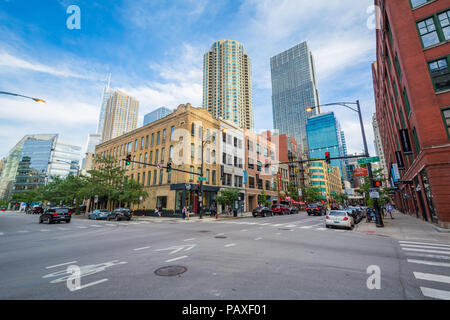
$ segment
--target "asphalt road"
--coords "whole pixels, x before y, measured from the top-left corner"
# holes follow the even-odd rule
[[[38,215],[9,212],[0,212],[0,299],[184,299],[188,300],[243,299],[250,300],[277,299],[412,299],[449,298],[450,285],[449,281],[450,246],[400,242],[391,238],[348,231],[324,228],[324,217],[308,217],[304,212],[296,215],[238,219],[219,221],[192,220],[119,222],[95,221],[73,217],[71,224],[38,224]],[[367,280],[373,274],[366,271],[370,265],[379,267],[381,278],[381,289],[368,289]],[[187,269],[184,273],[173,276],[162,276],[155,274],[156,269],[167,266],[180,266]],[[79,266],[80,283],[76,283],[68,266]]]

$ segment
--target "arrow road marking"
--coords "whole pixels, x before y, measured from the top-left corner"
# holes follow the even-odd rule
[[[191,244],[191,245],[173,246],[168,248],[158,249],[154,251],[167,251],[171,250],[172,251],[168,254],[173,254],[183,250],[186,251],[190,250],[196,246],[198,245],[196,244]]]
[[[56,265],[46,267],[46,269],[54,268],[57,267],[66,265],[71,264],[73,264],[77,262],[78,261],[70,261],[72,262],[68,262]]]
[[[179,257],[167,260],[164,262],[170,262],[186,258],[189,256],[182,256],[180,257]]]
[[[145,247],[143,247],[134,249],[132,250],[137,251],[151,248],[151,246],[147,246]]]

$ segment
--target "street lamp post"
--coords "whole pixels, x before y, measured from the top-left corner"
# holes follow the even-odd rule
[[[353,111],[358,113],[363,140],[365,156],[369,158],[369,155],[366,137],[363,122],[360,105],[359,100],[355,102],[339,102],[331,103],[310,107],[307,108],[306,111],[309,112],[316,108],[325,106],[338,105],[343,106]],[[374,204],[376,219],[378,223],[376,227],[384,227],[384,224],[381,218],[378,201],[375,197],[374,200]],[[370,185],[373,189],[375,186],[371,164],[372,163],[368,163],[367,165],[369,177]],[[349,106],[348,107],[349,103],[351,105],[356,105],[357,107],[356,109]]]
[[[198,200],[199,206],[199,218],[202,219],[203,211],[203,185],[204,165],[204,148],[206,144],[210,143],[210,137],[207,137],[207,140],[204,140],[203,133],[202,131],[202,138],[201,157],[201,169],[200,176],[201,178],[200,183],[199,202]]]
[[[8,92],[0,91],[0,94],[2,94],[16,96],[22,97],[34,100],[36,102],[41,104],[46,103],[43,99],[30,97],[28,96]]]

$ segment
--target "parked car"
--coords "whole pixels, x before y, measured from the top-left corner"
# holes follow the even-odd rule
[[[39,206],[36,206],[31,209],[31,214],[42,214],[44,212],[44,208],[43,208]]]
[[[329,207],[331,207],[331,210],[342,210],[345,208],[341,205],[337,204],[333,204]]]
[[[272,205],[271,209],[274,214],[279,215],[290,214],[289,208],[285,205],[277,204],[273,204],[275,205]]]
[[[290,214],[297,214],[299,213],[299,209],[297,207],[291,206],[290,208],[289,206]]]
[[[346,207],[345,211],[349,212],[353,218],[355,223],[356,224],[357,224],[363,219],[365,215],[364,212],[355,208],[349,208],[351,207],[347,208]]]
[[[69,207],[56,207],[54,208],[49,208],[44,211],[39,218],[39,223],[45,223],[50,224],[54,222],[58,222],[65,221],[66,223],[70,223],[72,213]]]
[[[322,216],[320,215],[325,215],[327,210],[326,209],[322,204],[316,203],[314,204],[308,204],[306,210],[308,214],[308,216],[313,215],[317,215]]]
[[[131,210],[128,208],[119,208],[115,209],[108,215],[106,219],[109,221],[114,219],[117,221],[123,220],[127,220],[127,221],[131,220],[132,214]]]
[[[258,207],[260,208],[256,208],[252,211],[253,217],[261,216],[264,217],[269,216],[273,216],[273,212],[267,207]]]
[[[111,212],[109,210],[103,209],[97,209],[90,213],[89,213],[88,217],[89,219],[98,220],[107,219]]]
[[[343,227],[351,230],[354,226],[354,222],[352,217],[347,211],[343,210],[332,210],[326,214],[325,224],[327,228],[333,227]]]

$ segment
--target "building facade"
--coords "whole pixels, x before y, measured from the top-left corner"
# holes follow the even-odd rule
[[[331,158],[342,157],[344,156],[344,150],[342,144],[342,138],[340,126],[333,112],[327,112],[312,117],[307,120],[306,128],[309,150],[309,155],[311,159],[325,159],[325,152],[329,152]],[[340,171],[342,184],[345,179],[343,173],[346,169],[344,160],[340,159],[334,159],[336,160],[331,160],[330,165],[334,167],[338,166]]]
[[[376,0],[374,4],[380,7],[381,15],[381,29],[377,30],[377,61],[372,66],[376,107],[376,116],[379,127],[386,163],[392,185],[396,188],[393,196],[396,206],[401,210],[445,228],[450,228],[450,151],[450,25],[450,10],[448,1],[404,0]]]
[[[148,124],[161,119],[173,112],[174,111],[170,109],[165,107],[161,107],[145,115],[144,118],[143,124],[144,126]]]
[[[303,154],[307,149],[306,121],[309,117],[321,112],[319,107],[308,113],[305,108],[321,105],[320,104],[315,71],[314,60],[306,42],[304,42],[270,58],[272,89],[272,100],[274,129],[281,134],[286,134],[293,137],[301,147]]]
[[[327,200],[329,203],[332,202],[335,195],[343,193],[343,189],[342,185],[341,178],[340,168],[329,165],[324,161],[315,161],[310,163],[309,168],[310,172],[309,172],[311,180],[311,187],[317,188],[320,192],[323,200]]]
[[[128,95],[117,90],[110,91],[104,118],[104,125],[102,135],[102,142],[105,142],[109,140],[122,135],[137,128],[137,124],[139,108],[139,101]]]
[[[383,147],[382,145],[380,132],[378,124],[376,117],[376,114],[373,115],[372,123],[374,134],[374,144],[376,149],[376,153],[377,155],[380,159],[380,167],[382,168],[384,176],[385,176],[385,180],[388,181],[388,177],[389,177],[385,158],[384,153]]]
[[[150,196],[137,205],[131,205],[132,209],[143,208],[150,209],[161,208],[179,213],[184,206],[188,206],[195,212],[199,212],[199,200],[198,193],[200,184],[196,173],[201,174],[201,164],[203,159],[203,173],[207,180],[203,182],[203,207],[208,208],[213,204],[220,188],[220,167],[218,158],[220,147],[220,122],[207,111],[201,108],[195,108],[188,104],[182,104],[171,114],[159,120],[98,145],[96,149],[96,155],[103,156],[111,155],[115,157],[118,165],[126,169],[128,178],[133,179],[142,184]],[[168,162],[172,162],[172,169],[180,169],[191,173],[186,173],[173,170],[169,173],[164,169],[157,169],[156,164],[166,166]],[[153,166],[133,163],[126,167],[124,159],[128,153],[133,161],[144,162]],[[211,141],[205,146],[203,155],[201,145],[207,140]]]
[[[111,76],[109,73],[107,86],[104,89],[102,95],[100,109],[99,119],[97,127],[97,132],[95,132],[101,136],[103,133],[105,121],[107,110],[108,101],[112,91],[110,87],[110,80]]]
[[[252,85],[251,62],[250,58],[245,52],[242,44],[236,41],[228,40],[221,40],[213,43],[210,50],[204,55],[203,76],[203,108],[207,110],[216,118],[234,122],[239,128],[253,129],[254,125],[252,94]]]

